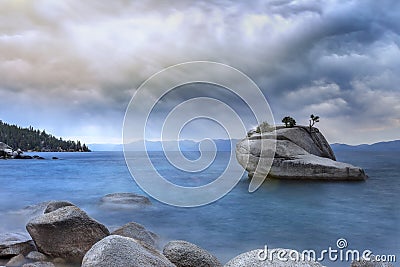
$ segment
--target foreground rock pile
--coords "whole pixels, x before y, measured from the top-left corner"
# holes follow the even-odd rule
[[[165,245],[162,251],[158,250],[158,236],[139,224],[132,222],[120,227],[111,233],[104,225],[91,218],[87,213],[68,201],[49,201],[43,213],[29,221],[26,227],[29,234],[23,233],[9,233],[0,235],[0,264],[5,261],[5,266],[34,267],[73,267],[77,266],[88,267],[173,267],[219,267],[223,266],[216,257],[204,249],[187,241],[179,240],[171,241]],[[258,249],[241,254],[228,262],[224,267],[251,267],[255,266],[280,267],[298,266],[311,267],[323,267],[320,263],[313,261],[281,261],[277,260],[269,261],[260,261],[258,257]],[[351,266],[392,266],[390,265],[376,265],[370,262],[356,262]]]

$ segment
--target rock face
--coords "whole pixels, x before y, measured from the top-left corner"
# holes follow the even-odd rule
[[[156,242],[158,238],[157,235],[149,231],[143,226],[139,224],[134,222],[129,222],[131,223],[126,224],[118,229],[111,233],[113,235],[117,235],[132,238],[139,241],[143,242],[149,245],[154,247],[156,246]]]
[[[236,147],[236,156],[238,161],[249,173],[250,179],[254,174],[259,162],[272,157],[275,145],[276,149],[271,168],[269,171],[259,167],[258,174],[272,178],[285,179],[307,179],[330,180],[365,180],[367,177],[365,173],[361,168],[348,164],[336,161],[334,153],[325,138],[316,128],[312,128],[311,134],[308,127],[300,126],[289,128],[279,127],[274,131],[262,134],[254,133],[249,133],[249,136],[239,142]]]
[[[7,233],[5,234],[0,234],[0,257],[3,258],[9,258],[21,254],[25,255],[34,250],[35,250],[35,247],[33,242],[30,236],[24,233]]]
[[[178,267],[215,267],[222,266],[218,259],[207,251],[201,248],[196,245],[189,242],[180,240],[171,241],[165,246],[163,250],[163,254],[173,263]]]
[[[283,249],[275,249],[283,252],[282,257],[281,255],[282,260],[281,260],[273,256],[277,254],[272,254],[272,259],[268,258],[264,260],[260,260],[260,256],[265,258],[264,250],[258,249],[243,253],[232,259],[223,266],[226,267],[325,267],[318,262],[312,261],[304,261],[302,260],[296,261],[290,258],[295,258],[295,256],[289,256],[295,250]]]
[[[48,213],[44,214],[33,219],[27,224],[26,228],[33,239],[39,252],[54,258],[59,257],[73,262],[77,262],[81,261],[86,252],[97,242],[109,234],[108,228],[91,218],[82,210],[75,206],[65,206]]]
[[[172,263],[160,253],[150,246],[143,246],[131,238],[116,235],[112,235],[103,239],[94,245],[85,255],[82,262],[82,267],[107,267],[111,266],[116,267],[152,267],[156,266],[163,267],[175,267]]]
[[[113,194],[108,194],[101,198],[101,205],[106,207],[117,208],[135,208],[144,206],[151,205],[150,201],[147,197],[132,193],[111,193]]]

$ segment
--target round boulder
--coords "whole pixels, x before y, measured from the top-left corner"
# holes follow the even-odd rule
[[[178,267],[217,267],[222,265],[214,255],[196,245],[186,241],[180,240],[174,240],[176,241],[171,241],[165,246],[163,250],[163,254],[173,263]]]
[[[156,246],[157,236],[157,235],[149,231],[143,226],[139,224],[134,222],[130,222],[119,228],[110,234],[114,235],[118,235],[135,239],[154,247]]]
[[[82,210],[75,206],[66,206],[42,215],[31,220],[26,227],[29,233],[33,239],[39,252],[40,252],[53,258],[60,257],[72,262],[80,262],[87,251],[97,242],[109,234],[108,228],[91,218]]]
[[[45,261],[49,258],[47,256],[37,251],[31,251],[26,257],[26,259],[33,261]]]
[[[103,239],[94,245],[85,255],[82,262],[82,267],[107,267],[111,266],[116,267],[152,267],[156,266],[161,267],[175,267],[172,263],[160,253],[153,248],[149,246],[139,244],[138,242],[131,238],[116,235],[112,235]]]

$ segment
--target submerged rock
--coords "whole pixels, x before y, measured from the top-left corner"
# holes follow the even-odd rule
[[[23,233],[6,233],[4,234],[0,234],[0,257],[3,258],[9,258],[21,254],[25,255],[34,250],[35,250],[35,247],[31,237],[27,234]]]
[[[9,213],[13,214],[25,216],[30,219],[30,218],[35,217],[42,214],[47,207],[50,202],[51,201],[47,201],[36,204],[30,205],[18,210],[12,211]]]
[[[15,159],[33,159],[33,157],[28,155],[25,155],[19,154],[12,157]],[[40,158],[36,158],[39,159],[45,159],[41,157],[38,157]]]
[[[82,210],[75,206],[65,206],[50,212],[42,215],[33,219],[27,224],[26,228],[36,244],[38,251],[46,255],[54,258],[58,257],[63,258],[69,261],[77,262],[81,261],[86,252],[91,248],[91,246],[109,234],[108,228],[91,218]]]
[[[159,252],[150,246],[144,246],[131,238],[116,235],[112,235],[103,239],[94,245],[85,255],[82,262],[82,267],[107,267],[111,266],[118,267],[155,267],[153,266],[162,267],[175,267],[172,263]]]
[[[101,204],[106,207],[109,206],[112,208],[135,208],[144,206],[151,205],[150,199],[144,196],[132,193],[111,193],[113,194],[108,194],[101,198]]]
[[[58,201],[52,200],[54,201],[49,201],[46,208],[45,209],[43,213],[49,213],[61,208],[68,206],[75,206],[75,205],[68,201]]]
[[[165,246],[163,250],[163,254],[173,263],[178,267],[218,267],[222,265],[214,255],[196,245],[186,241],[180,240],[174,240],[176,241],[171,241]]]
[[[271,254],[273,259],[269,258],[263,260],[265,256],[265,250],[258,249],[243,253],[232,259],[223,266],[226,267],[325,267],[319,263],[312,260],[294,260],[296,257],[290,254],[294,252],[299,254],[298,252],[293,250],[287,249],[275,249],[275,250],[285,254],[280,254],[280,258],[279,260],[276,254]]]
[[[236,156],[238,161],[249,173],[250,179],[254,174],[258,166],[258,175],[281,179],[307,179],[330,180],[365,180],[367,177],[365,173],[361,168],[345,163],[337,162],[334,154],[328,143],[322,134],[314,127],[310,134],[308,127],[300,127],[286,128],[279,127],[274,131],[261,134],[253,134],[237,143],[236,150]],[[270,170],[257,165],[269,161],[273,161]]]
[[[143,226],[139,224],[134,222],[130,222],[119,228],[110,234],[114,235],[118,235],[135,239],[136,240],[143,242],[149,245],[154,247],[156,246],[156,242],[158,238],[157,235],[149,231]]]

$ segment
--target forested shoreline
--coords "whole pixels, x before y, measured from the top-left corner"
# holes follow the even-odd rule
[[[6,123],[0,120],[0,141],[10,146],[15,150],[20,149],[23,151],[62,152],[90,152],[90,150],[86,144],[82,144],[80,141],[64,140],[61,138],[57,138],[43,130],[34,129],[32,126],[25,128],[19,126]]]

